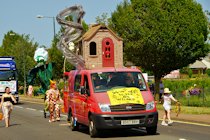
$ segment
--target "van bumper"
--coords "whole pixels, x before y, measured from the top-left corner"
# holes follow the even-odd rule
[[[127,128],[144,127],[150,127],[157,126],[158,120],[158,112],[151,112],[153,113],[136,114],[132,114],[114,115],[104,115],[92,114],[95,124],[96,128],[99,129],[114,129]],[[122,124],[122,120],[140,120],[138,121],[139,123],[137,124]]]

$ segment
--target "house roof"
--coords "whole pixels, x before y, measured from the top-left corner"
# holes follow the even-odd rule
[[[200,60],[196,60],[196,62],[192,64],[189,65],[189,68],[199,68],[206,69],[204,68],[209,69],[210,69],[210,62],[207,61],[203,59],[204,60],[198,61]]]
[[[92,38],[97,32],[98,30],[103,29],[108,29],[111,34],[115,36],[118,40],[122,40],[122,38],[121,38],[115,34],[112,30],[107,27],[107,26],[99,24],[96,24],[92,25],[88,31],[82,36],[82,40],[88,40]]]

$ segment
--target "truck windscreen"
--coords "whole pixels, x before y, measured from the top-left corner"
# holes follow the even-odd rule
[[[6,81],[9,80],[16,80],[16,71],[8,70],[10,71],[0,71],[0,79],[1,81],[6,80]]]

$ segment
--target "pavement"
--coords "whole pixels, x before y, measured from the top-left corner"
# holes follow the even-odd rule
[[[189,123],[192,124],[203,125],[210,126],[210,114],[185,114],[181,112],[180,113],[177,117],[175,112],[171,112],[171,119],[175,122]],[[44,99],[35,98],[31,97],[23,96],[25,95],[20,95],[20,101],[23,100],[21,101],[26,101],[40,103],[44,103]],[[163,114],[164,116],[164,111],[162,110],[158,110],[159,116],[159,120],[162,120]]]
[[[206,125],[210,126],[210,114],[183,114],[181,111],[180,113],[177,117],[176,114],[177,113],[171,112],[171,119],[175,122],[179,122],[181,121],[187,123],[195,124]],[[164,111],[162,110],[158,110],[159,116],[159,120],[162,120],[163,114],[164,116]]]

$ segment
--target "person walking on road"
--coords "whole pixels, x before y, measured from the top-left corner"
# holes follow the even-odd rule
[[[54,122],[55,120],[54,114],[56,114],[56,120],[59,121],[60,121],[60,104],[59,106],[60,100],[61,102],[59,90],[57,90],[56,82],[51,80],[50,81],[50,89],[46,91],[47,99],[49,103],[49,109],[50,117],[49,122]]]
[[[2,109],[4,116],[5,123],[5,127],[9,127],[10,125],[10,115],[13,109],[13,105],[12,102],[17,103],[16,99],[13,97],[14,96],[10,94],[10,88],[8,87],[5,88],[5,93],[3,94],[1,99],[0,108],[2,108]]]
[[[176,101],[174,102],[178,102],[179,101],[175,99],[171,93],[170,95],[171,91],[168,89],[170,88],[164,88],[163,102],[164,100],[163,105],[165,113],[163,116],[163,120],[161,124],[162,125],[167,126],[173,123],[173,121],[172,121],[170,116],[171,104],[171,100]],[[166,119],[168,119],[168,123],[166,123]]]

